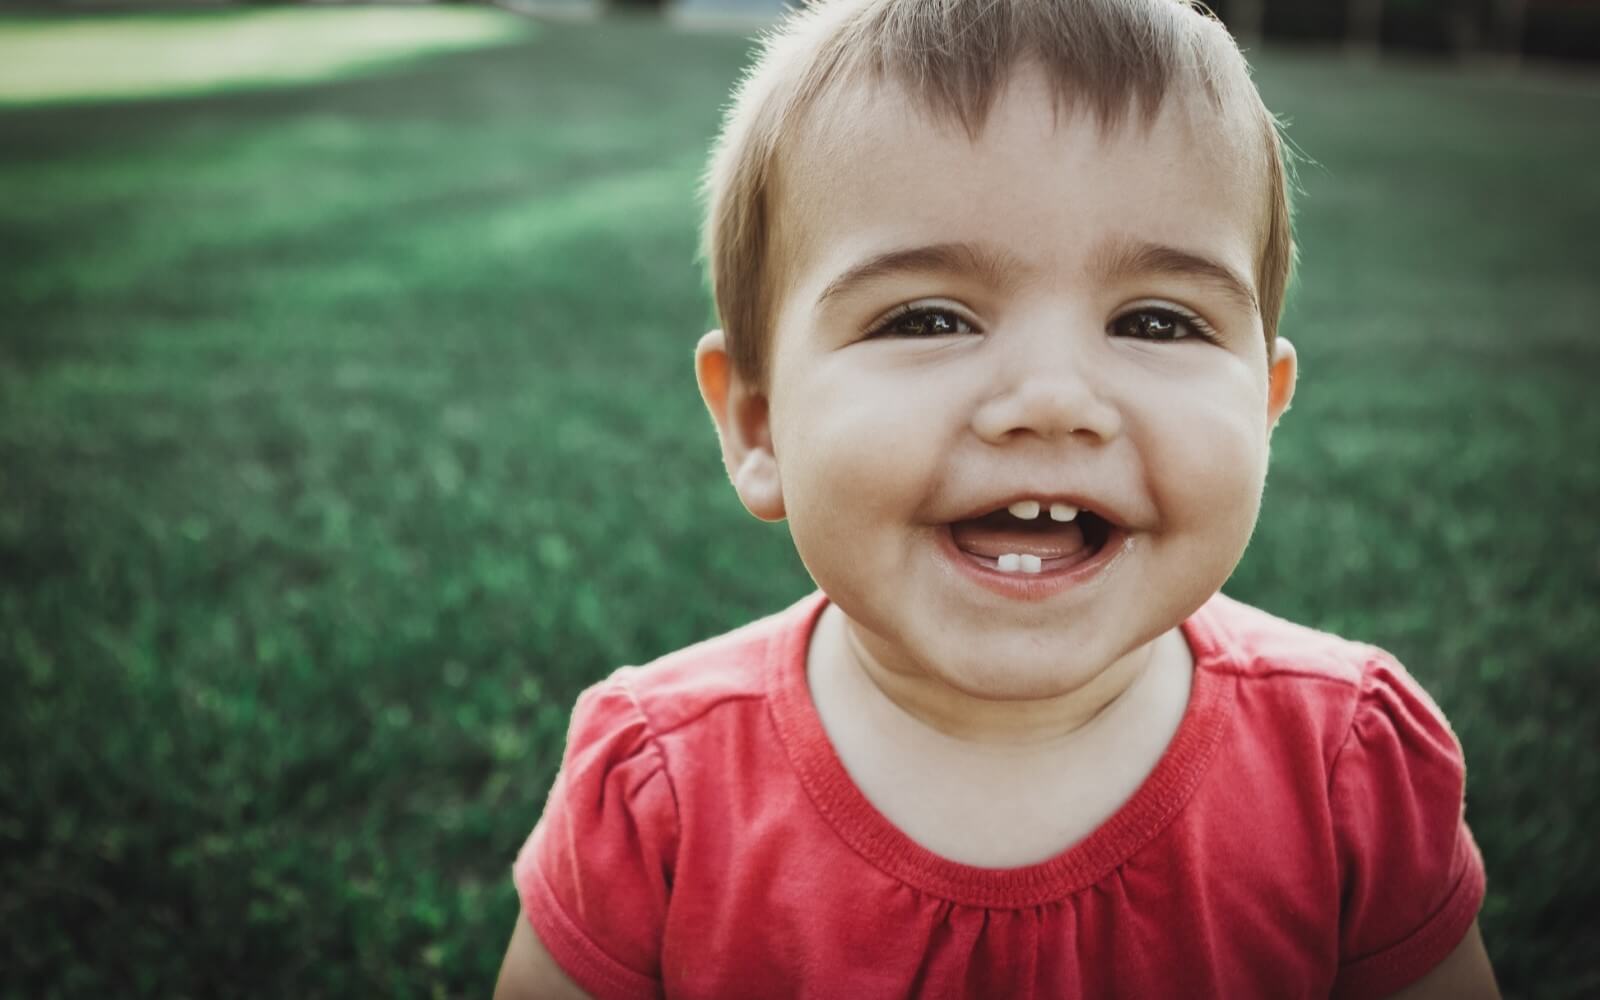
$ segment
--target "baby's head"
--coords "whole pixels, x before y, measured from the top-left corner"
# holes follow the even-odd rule
[[[1176,625],[1220,587],[1241,556],[1257,515],[1271,428],[1293,393],[1295,354],[1275,330],[1293,258],[1282,146],[1237,49],[1220,24],[1178,0],[837,0],[796,15],[771,37],[731,108],[709,172],[706,246],[722,329],[702,339],[696,367],[739,496],[759,518],[788,518],[801,558],[877,658],[913,662],[961,690],[996,698],[1032,698],[1072,689]]]
[[[760,383],[765,374],[777,302],[784,295],[797,242],[830,238],[803,226],[805,200],[809,166],[860,137],[851,116],[886,87],[936,124],[978,134],[1002,91],[1020,70],[1038,72],[1065,120],[1086,114],[1101,129],[1150,125],[1167,99],[1205,104],[1198,126],[1218,129],[1207,141],[1233,143],[1234,165],[1256,180],[1260,226],[1253,271],[1267,343],[1272,340],[1290,272],[1292,251],[1284,158],[1272,116],[1260,101],[1241,54],[1220,23],[1181,0],[876,0],[837,0],[792,16],[767,37],[760,59],[739,87],[715,150],[706,184],[709,206],[704,238],[718,310],[732,359],[742,376]]]

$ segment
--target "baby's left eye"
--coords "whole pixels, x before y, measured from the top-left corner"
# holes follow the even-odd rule
[[[1153,341],[1174,341],[1193,338],[1212,340],[1203,320],[1166,309],[1147,307],[1134,310],[1117,317],[1110,325],[1109,330],[1113,335]]]

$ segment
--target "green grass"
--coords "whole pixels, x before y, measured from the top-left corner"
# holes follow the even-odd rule
[[[557,766],[570,699],[594,678],[783,605],[809,586],[782,532],[749,520],[727,487],[691,378],[690,350],[710,314],[694,259],[695,177],[744,42],[629,23],[545,26],[529,39],[322,83],[160,100],[65,104],[0,111],[0,708],[0,992],[6,995],[484,995],[516,912],[507,872]],[[1280,613],[1385,645],[1408,662],[1452,717],[1469,757],[1469,814],[1490,869],[1484,929],[1509,996],[1580,998],[1600,989],[1600,764],[1600,518],[1593,233],[1600,227],[1600,86],[1591,80],[1503,80],[1414,67],[1363,72],[1329,59],[1273,57],[1259,68],[1263,89],[1319,166],[1302,170],[1303,275],[1284,327],[1303,354],[1301,394],[1278,434],[1263,523],[1230,591]]]

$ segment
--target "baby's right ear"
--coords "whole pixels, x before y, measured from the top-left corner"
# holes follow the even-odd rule
[[[720,329],[710,331],[701,338],[695,351],[695,368],[700,391],[716,427],[727,471],[742,502],[753,515],[764,521],[782,520],[785,514],[779,471],[770,433],[768,399],[757,388],[750,385],[735,370],[726,348],[725,336]]]

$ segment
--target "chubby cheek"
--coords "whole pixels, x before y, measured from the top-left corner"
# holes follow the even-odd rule
[[[836,567],[866,564],[876,571],[891,571],[910,554],[898,541],[906,538],[937,488],[943,444],[933,414],[925,412],[930,395],[900,401],[874,380],[834,376],[794,379],[773,402],[773,431],[787,516],[800,555],[815,575],[828,563]]]
[[[1147,486],[1160,514],[1160,524],[1169,532],[1194,532],[1186,537],[1202,543],[1236,549],[1229,558],[1229,570],[1240,555],[1254,525],[1264,484],[1267,442],[1264,393],[1246,379],[1230,379],[1220,388],[1213,382],[1207,387],[1174,386],[1166,397],[1169,405],[1147,412],[1136,432],[1142,438]]]

